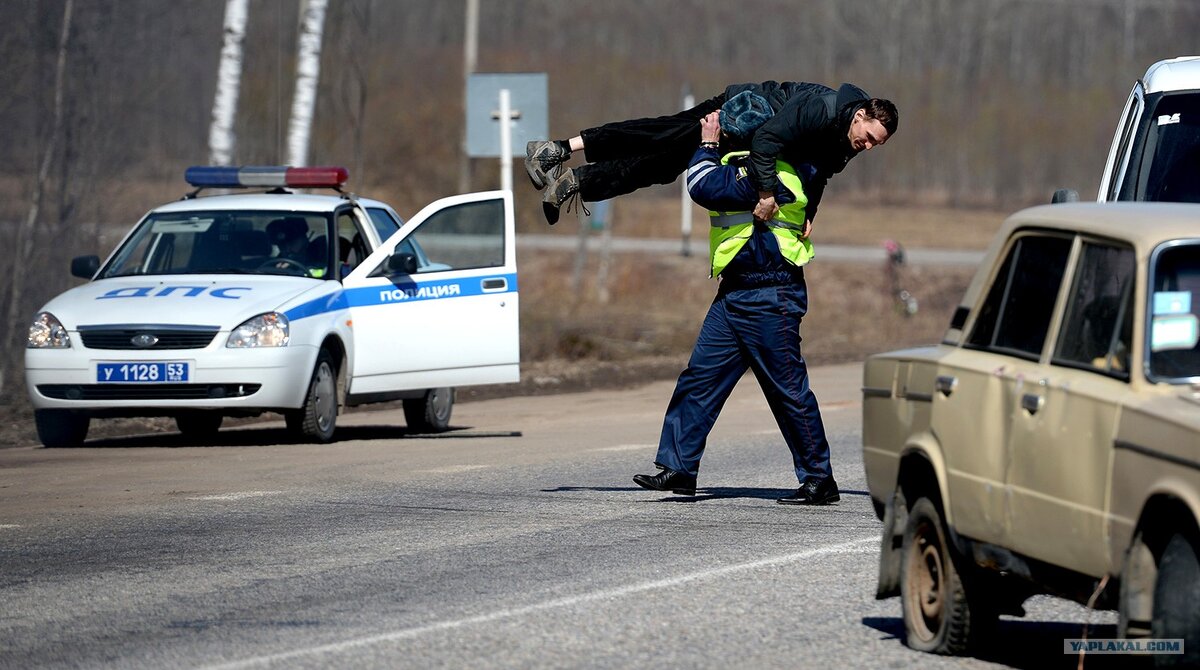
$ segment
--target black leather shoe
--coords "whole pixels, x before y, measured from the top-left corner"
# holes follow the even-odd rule
[[[841,501],[837,485],[832,476],[822,480],[818,480],[810,478],[805,480],[793,494],[776,500],[779,504],[800,505],[825,505]]]
[[[696,478],[688,474],[671,470],[664,467],[657,475],[648,475],[638,474],[633,477],[633,481],[640,486],[647,489],[662,491],[670,491],[679,495],[695,496]]]

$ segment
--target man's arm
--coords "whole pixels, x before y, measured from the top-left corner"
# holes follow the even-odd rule
[[[759,202],[754,211],[755,219],[766,220],[772,217],[778,209],[776,202],[769,196],[778,189],[778,179],[775,164],[786,148],[801,146],[814,135],[822,131],[827,120],[827,109],[821,95],[832,91],[824,87],[813,87],[813,89],[796,93],[781,110],[756,131],[751,141],[750,158],[752,176],[759,190]]]
[[[720,164],[717,147],[702,144],[695,154],[685,177],[689,194],[696,203],[712,211],[745,211],[751,209],[758,201],[758,193],[746,169],[740,166]],[[701,120],[702,142],[714,143],[718,141],[720,134],[718,113],[714,112]],[[790,201],[790,193],[780,185],[781,190],[779,196],[782,202]]]

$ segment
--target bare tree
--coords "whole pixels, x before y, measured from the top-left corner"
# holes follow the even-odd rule
[[[227,0],[225,9],[224,36],[219,68],[216,93],[214,97],[212,119],[209,136],[210,165],[231,165],[236,139],[234,125],[241,80],[243,57],[242,44],[245,36],[247,17],[247,0]]]
[[[17,258],[29,259],[34,251],[35,228],[38,221],[52,164],[56,156],[63,129],[64,87],[68,48],[71,32],[71,20],[73,9],[73,0],[66,0],[63,15],[57,49],[53,119],[48,141],[43,153],[34,186],[31,204],[26,217],[17,234]],[[18,324],[21,317],[24,272],[11,273],[9,285],[7,324]],[[12,356],[6,356],[6,360],[10,360]]]
[[[296,71],[296,83],[288,134],[288,164],[297,166],[306,164],[308,160],[310,138],[315,105],[317,85],[320,72],[320,57],[327,0],[304,0],[301,22]]]

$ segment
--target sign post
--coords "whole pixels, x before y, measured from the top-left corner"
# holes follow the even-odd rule
[[[512,121],[520,119],[520,110],[511,110],[511,95],[509,89],[505,88],[499,91],[499,110],[492,115],[499,121],[500,153],[500,182],[502,190],[512,191]]]
[[[512,190],[512,156],[524,156],[524,146],[529,140],[548,138],[547,77],[546,73],[469,74],[467,88],[467,151],[469,157],[500,157],[500,183],[503,190]]]

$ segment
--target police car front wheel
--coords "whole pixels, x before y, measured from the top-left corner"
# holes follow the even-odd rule
[[[288,429],[299,437],[319,442],[331,442],[336,427],[337,405],[337,381],[336,366],[332,356],[323,348],[318,355],[303,406],[299,409],[286,412],[285,417]]]
[[[180,414],[175,416],[176,425],[181,433],[187,437],[200,438],[211,437],[217,433],[223,422],[223,415],[218,412],[208,411],[197,411]]]
[[[34,412],[36,429],[39,439],[45,447],[51,448],[72,447],[81,446],[86,438],[91,418],[86,414],[60,409],[41,409]]]

